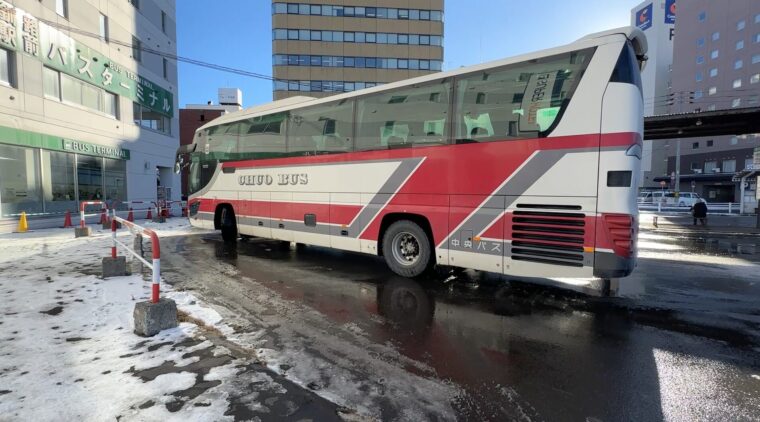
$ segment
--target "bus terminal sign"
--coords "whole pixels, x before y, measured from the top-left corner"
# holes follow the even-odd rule
[[[104,89],[110,92],[129,98],[153,111],[169,117],[173,117],[173,94],[157,85],[112,61],[108,58],[84,45],[22,10],[4,1],[0,0],[0,46],[25,53],[40,60],[47,66]]]
[[[130,156],[129,150],[116,147],[111,147],[66,139],[62,139],[62,150],[69,151],[76,153],[101,157],[117,159],[128,160]]]

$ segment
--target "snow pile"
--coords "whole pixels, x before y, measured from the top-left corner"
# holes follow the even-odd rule
[[[132,313],[135,303],[150,298],[150,284],[139,275],[102,279],[97,276],[100,271],[100,259],[109,253],[110,231],[94,230],[93,237],[74,239],[73,229],[50,229],[20,234],[0,235],[0,352],[0,419],[19,420],[232,420],[234,416],[226,416],[236,385],[231,379],[243,370],[235,369],[242,363],[234,359],[226,348],[214,346],[195,324],[183,323],[152,338],[141,338],[133,333]],[[164,284],[162,293],[176,299],[181,309],[224,332],[230,332],[216,312],[202,306],[190,293],[169,291]],[[161,237],[193,232],[185,221],[177,219],[165,224],[144,223],[148,227],[157,229]],[[241,382],[257,382],[258,391],[281,391],[281,385],[255,372],[239,375]],[[250,399],[248,409],[267,410]],[[120,236],[128,236],[127,230],[120,230]]]

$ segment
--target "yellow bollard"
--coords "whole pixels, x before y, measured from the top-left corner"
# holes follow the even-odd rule
[[[27,232],[28,228],[27,218],[26,217],[26,213],[22,211],[21,216],[18,225],[18,230],[16,230],[20,233],[24,233]]]

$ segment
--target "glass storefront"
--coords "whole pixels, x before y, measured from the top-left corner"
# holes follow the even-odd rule
[[[0,217],[5,218],[15,217],[23,211],[29,214],[51,214],[62,213],[66,211],[77,212],[79,201],[90,200],[103,200],[119,202],[126,200],[126,161],[72,153],[11,145],[0,144]]]

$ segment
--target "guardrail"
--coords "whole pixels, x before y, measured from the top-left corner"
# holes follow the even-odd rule
[[[158,236],[154,231],[140,226],[123,218],[114,215],[111,222],[112,240],[111,257],[115,259],[117,255],[117,245],[121,246],[128,252],[152,270],[152,288],[151,303],[159,303],[160,283],[160,244]],[[152,248],[152,262],[149,262],[139,254],[128,246],[120,241],[116,237],[116,232],[119,227],[119,223],[128,228],[132,234],[147,235],[150,237]]]
[[[85,213],[85,209],[87,205],[101,205],[101,214],[108,211],[108,205],[103,201],[82,201],[80,204],[80,228],[86,228],[85,218],[87,215]],[[98,214],[89,214],[89,216],[97,215]]]
[[[678,206],[674,204],[652,203],[638,203],[638,209],[644,211],[672,212],[690,213],[690,206]],[[708,210],[708,214],[741,214],[741,205],[738,203],[706,203]]]

